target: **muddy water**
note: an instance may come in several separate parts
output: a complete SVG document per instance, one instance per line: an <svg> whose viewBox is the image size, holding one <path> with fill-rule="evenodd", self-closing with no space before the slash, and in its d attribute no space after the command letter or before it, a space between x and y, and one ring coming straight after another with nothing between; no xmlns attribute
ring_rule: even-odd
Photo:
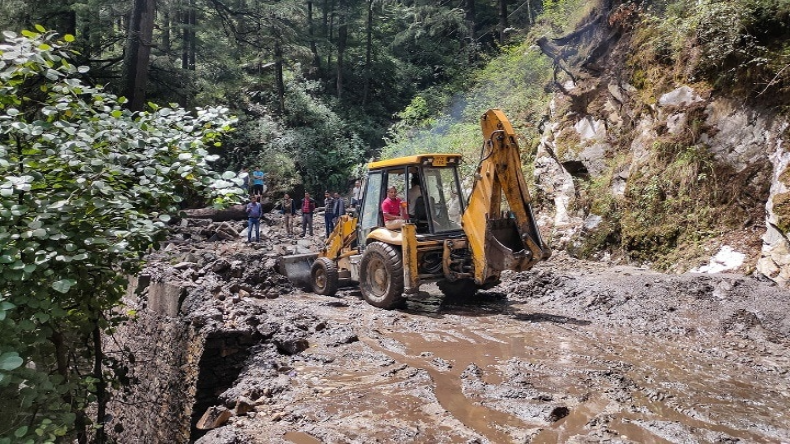
<svg viewBox="0 0 790 444"><path fill-rule="evenodd" d="M585 320L542 314L527 306L505 305L477 310L466 308L400 312L361 315L342 308L324 314L338 323L352 323L360 338L353 352L339 353L331 365L304 365L293 383L315 394L295 407L305 420L316 423L313 433L285 435L288 442L309 443L313 436L323 436L320 442L375 442L466 443L473 437L492 443L548 443L572 441L576 438L625 440L635 442L715 442L729 439L760 443L790 442L790 388L785 377L747 364L760 356L735 358L693 337L668 340L600 327Z"/></svg>
<svg viewBox="0 0 790 444"><path fill-rule="evenodd" d="M302 432L288 432L284 434L284 439L295 444L321 444L320 440L306 433Z"/></svg>

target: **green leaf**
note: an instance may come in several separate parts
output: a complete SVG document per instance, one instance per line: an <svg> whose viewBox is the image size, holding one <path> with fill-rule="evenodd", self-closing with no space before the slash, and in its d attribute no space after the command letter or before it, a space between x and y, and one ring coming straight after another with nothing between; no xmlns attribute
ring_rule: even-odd
<svg viewBox="0 0 790 444"><path fill-rule="evenodd" d="M27 434L28 430L28 426L23 426L19 428L14 432L14 436L18 438L21 438Z"/></svg>
<svg viewBox="0 0 790 444"><path fill-rule="evenodd" d="M76 281L72 279L62 279L52 283L52 288L57 291L64 294L68 292L72 286L76 284Z"/></svg>
<svg viewBox="0 0 790 444"><path fill-rule="evenodd" d="M15 369L20 367L24 362L17 352L7 352L0 355L0 370L11 371Z"/></svg>
<svg viewBox="0 0 790 444"><path fill-rule="evenodd" d="M45 33L46 32L46 28L39 24L37 24L34 26L36 30L37 30L41 33Z"/></svg>
<svg viewBox="0 0 790 444"><path fill-rule="evenodd" d="M64 40L67 42L72 42L76 39L75 38L73 35L69 34L65 34L64 36Z"/></svg>

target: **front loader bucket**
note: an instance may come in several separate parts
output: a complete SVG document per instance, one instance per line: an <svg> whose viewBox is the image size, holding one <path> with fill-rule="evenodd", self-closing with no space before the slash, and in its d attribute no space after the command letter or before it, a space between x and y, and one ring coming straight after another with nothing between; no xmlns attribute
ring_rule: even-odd
<svg viewBox="0 0 790 444"><path fill-rule="evenodd" d="M306 253L287 256L283 256L277 259L276 268L279 273L285 276L294 284L307 289L312 290L312 286L311 269L314 262L318 256L318 253Z"/></svg>

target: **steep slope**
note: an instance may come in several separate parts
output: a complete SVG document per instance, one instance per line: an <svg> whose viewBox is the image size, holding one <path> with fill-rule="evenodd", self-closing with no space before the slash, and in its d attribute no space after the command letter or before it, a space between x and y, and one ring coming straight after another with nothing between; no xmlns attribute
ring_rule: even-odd
<svg viewBox="0 0 790 444"><path fill-rule="evenodd" d="M581 258L620 259L649 263L657 269L683 272L695 267L712 266L712 255L728 261L727 265L705 269L729 268L744 272L757 271L784 285L790 280L787 209L790 155L786 141L788 121L778 104L782 91L777 78L758 87L753 76L723 78L721 72L710 69L708 53L712 51L701 30L705 22L697 18L698 33L675 50L666 48L669 17L657 23L654 9L632 3L616 4L604 1L574 32L560 38L538 40L539 48L555 61L555 91L543 129L534 168L539 200L546 203L544 224L551 229L554 246ZM723 13L700 1L687 13L707 17ZM765 48L776 39L787 40L784 34L761 36ZM731 69L738 74L740 64Z"/></svg>

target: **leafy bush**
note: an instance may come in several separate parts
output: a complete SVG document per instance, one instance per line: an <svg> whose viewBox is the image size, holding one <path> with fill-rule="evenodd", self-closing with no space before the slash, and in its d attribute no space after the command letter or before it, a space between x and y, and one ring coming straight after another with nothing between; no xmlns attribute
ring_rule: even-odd
<svg viewBox="0 0 790 444"><path fill-rule="evenodd" d="M79 78L88 68L71 65L67 45L74 38L67 34L62 40L38 26L37 32L25 31L21 37L9 32L4 34L7 43L0 45L0 257L2 282L0 296L0 442L49 442L83 437L95 426L96 441L103 442L104 406L117 362L103 355L100 337L125 317L116 310L127 285L124 276L138 271L142 254L163 238L166 224L187 192L206 192L220 205L234 201L239 192L232 172L219 177L208 166L216 157L208 154L208 149L234 123L223 108L198 109L194 114L178 108L151 106L151 112L133 113L122 108L125 100L83 83ZM84 411L93 404L98 419L92 424Z"/></svg>

